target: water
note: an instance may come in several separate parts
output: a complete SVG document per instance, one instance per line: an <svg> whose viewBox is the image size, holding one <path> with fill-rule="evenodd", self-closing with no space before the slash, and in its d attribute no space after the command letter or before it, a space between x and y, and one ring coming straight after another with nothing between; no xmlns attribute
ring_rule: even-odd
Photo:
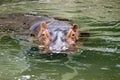
<svg viewBox="0 0 120 80"><path fill-rule="evenodd" d="M73 22L79 24L80 28L80 32L85 31L90 33L90 37L83 43L78 42L80 43L78 44L83 44L82 46L78 46L78 53L69 55L68 56L64 55L57 56L43 55L38 54L38 52L35 48L33 51L30 51L31 43L24 40L22 39L28 37L24 35L19 36L12 34L6 34L0 33L0 80L119 80L120 78L120 16L119 18L120 12L120 1L118 0L22 0L24 1L18 0L10 0L9 2L5 0L1 0L3 1L0 1L0 13L24 13L41 14L45 14L51 16L55 16L69 19ZM29 53L30 57L26 54Z"/></svg>

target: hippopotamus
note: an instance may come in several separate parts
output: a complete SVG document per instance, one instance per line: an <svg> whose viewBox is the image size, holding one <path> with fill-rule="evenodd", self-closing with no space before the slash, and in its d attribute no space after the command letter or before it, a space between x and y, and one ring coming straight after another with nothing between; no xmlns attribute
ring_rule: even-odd
<svg viewBox="0 0 120 80"><path fill-rule="evenodd" d="M40 18L36 20L38 21L34 21L34 22L30 27L30 34L35 36L39 41L40 42L42 43L43 47L43 51L45 51L55 53L60 53L70 51L76 51L76 42L79 38L79 31L78 27L79 28L77 24L71 24L65 21L58 20L53 18L43 17L38 17Z"/></svg>

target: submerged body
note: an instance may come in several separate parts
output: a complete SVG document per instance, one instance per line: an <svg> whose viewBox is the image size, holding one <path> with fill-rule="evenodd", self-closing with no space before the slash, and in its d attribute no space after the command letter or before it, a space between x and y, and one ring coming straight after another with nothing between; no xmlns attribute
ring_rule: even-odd
<svg viewBox="0 0 120 80"><path fill-rule="evenodd" d="M46 20L40 21L39 21L34 24L30 27L31 34L34 34L39 41L43 44L44 50L48 52L59 53L69 51L75 51L76 49L76 41L79 37L78 28L79 27L75 24L72 25L63 21L61 21L53 19L52 20L51 18Z"/></svg>

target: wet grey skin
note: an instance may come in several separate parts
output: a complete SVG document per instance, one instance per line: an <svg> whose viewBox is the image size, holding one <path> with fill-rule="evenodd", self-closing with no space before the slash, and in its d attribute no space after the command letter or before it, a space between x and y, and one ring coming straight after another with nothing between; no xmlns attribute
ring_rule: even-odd
<svg viewBox="0 0 120 80"><path fill-rule="evenodd" d="M52 22L48 25L48 30L50 34L51 38L50 39L51 42L49 48L50 51L58 53L67 51L69 46L66 41L66 37L67 33L70 28L70 26L64 22L62 21L58 21L56 20Z"/></svg>
<svg viewBox="0 0 120 80"><path fill-rule="evenodd" d="M55 53L63 53L69 50L68 46L69 48L69 46L66 41L66 37L67 33L70 28L70 27L71 26L66 23L62 21L54 20L52 20L48 25L47 27L50 34L50 45L48 47L49 51ZM39 28L39 26L41 22L36 22L35 24L30 27L31 34L32 33L33 33L38 26Z"/></svg>
<svg viewBox="0 0 120 80"><path fill-rule="evenodd" d="M40 16L35 19L36 20L31 21L31 25L29 31L30 29L30 35L34 34L34 33L38 27L39 27L42 22L49 22L55 20L53 18L49 18L44 16Z"/></svg>

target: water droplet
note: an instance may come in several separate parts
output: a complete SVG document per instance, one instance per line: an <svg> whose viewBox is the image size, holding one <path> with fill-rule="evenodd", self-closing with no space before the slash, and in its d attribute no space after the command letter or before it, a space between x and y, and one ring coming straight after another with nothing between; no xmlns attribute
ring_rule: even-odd
<svg viewBox="0 0 120 80"><path fill-rule="evenodd" d="M23 75L25 76L21 76L26 79L30 79L32 77L29 75Z"/></svg>
<svg viewBox="0 0 120 80"><path fill-rule="evenodd" d="M110 69L106 67L102 67L101 70L108 70Z"/></svg>

